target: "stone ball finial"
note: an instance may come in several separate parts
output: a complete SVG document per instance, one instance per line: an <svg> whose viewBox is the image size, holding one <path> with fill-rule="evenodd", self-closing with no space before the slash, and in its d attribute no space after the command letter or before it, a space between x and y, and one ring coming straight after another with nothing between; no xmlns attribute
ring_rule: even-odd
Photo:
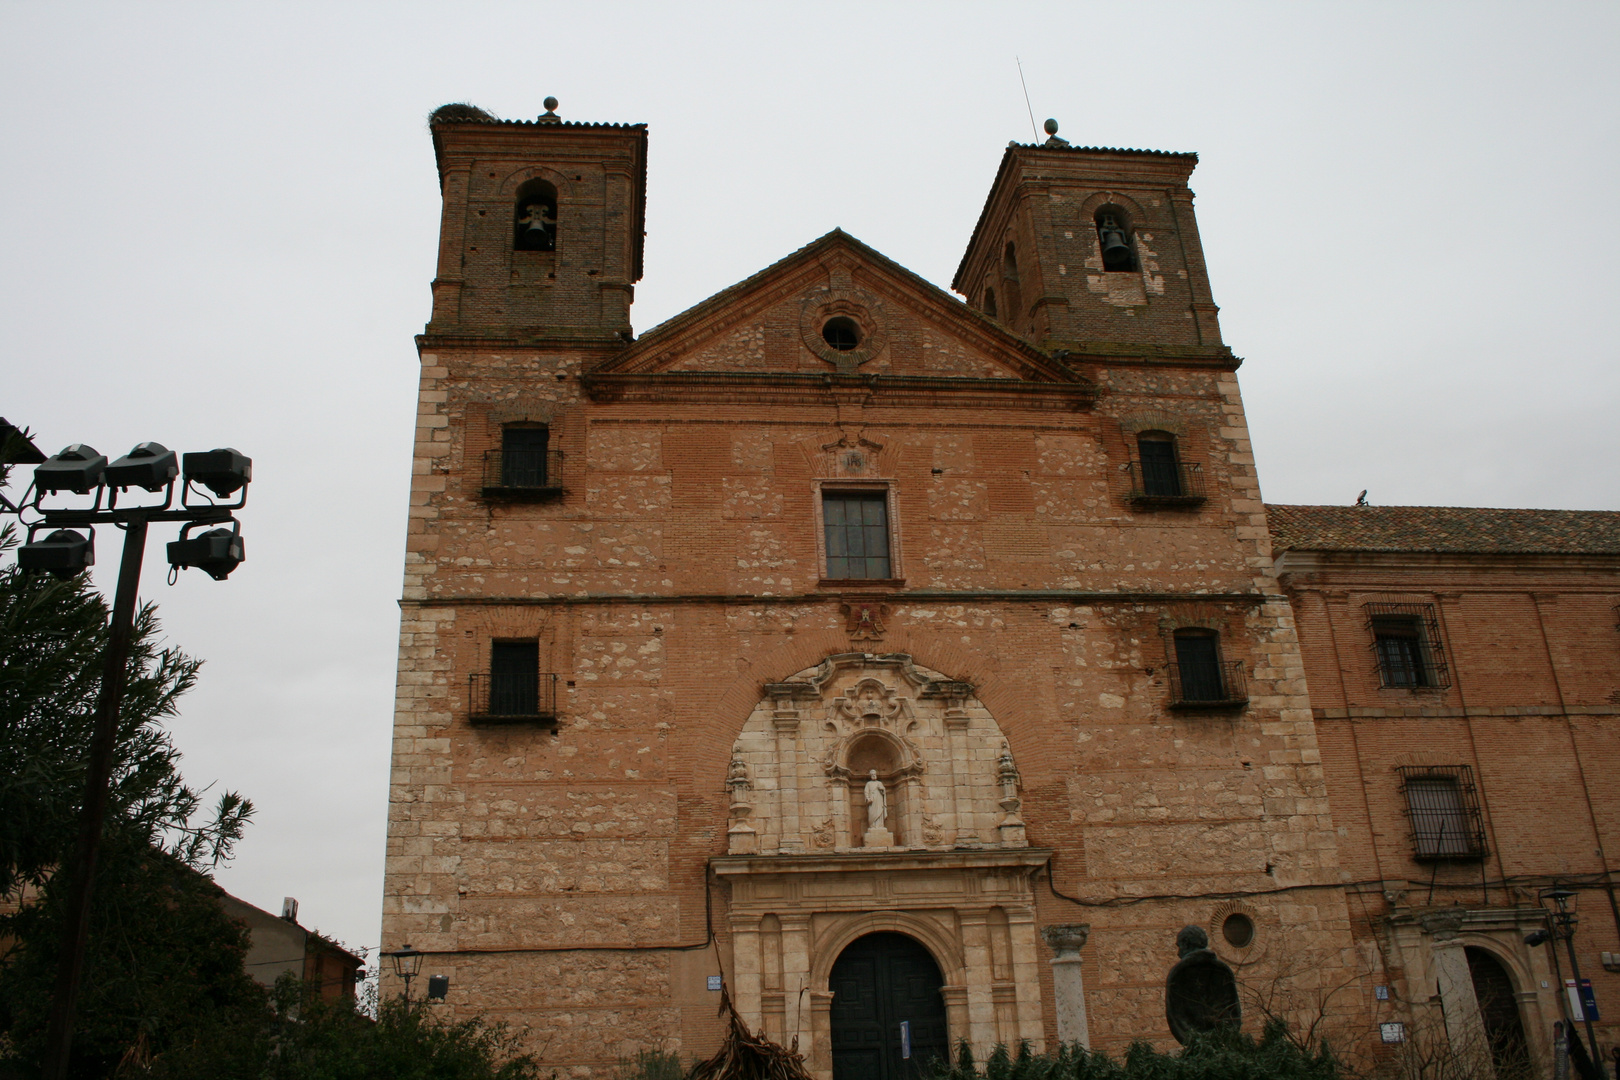
<svg viewBox="0 0 1620 1080"><path fill-rule="evenodd" d="M543 101L543 105L548 113L553 113L556 109L558 105L558 99L552 96L547 96Z"/></svg>
<svg viewBox="0 0 1620 1080"><path fill-rule="evenodd" d="M1059 129L1059 124L1054 118L1048 118L1043 125L1046 133L1050 136L1056 135Z"/></svg>

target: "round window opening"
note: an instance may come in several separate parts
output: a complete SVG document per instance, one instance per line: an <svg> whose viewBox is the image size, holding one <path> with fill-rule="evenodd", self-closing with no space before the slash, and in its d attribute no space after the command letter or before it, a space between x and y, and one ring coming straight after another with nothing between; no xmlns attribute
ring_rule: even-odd
<svg viewBox="0 0 1620 1080"><path fill-rule="evenodd" d="M843 352L853 351L860 343L860 329L853 320L843 315L828 320L822 329L822 336L826 343L834 349Z"/></svg>
<svg viewBox="0 0 1620 1080"><path fill-rule="evenodd" d="M1222 923L1222 935L1229 944L1236 948L1245 948L1252 943L1255 931L1254 923L1247 915L1235 913L1228 916Z"/></svg>

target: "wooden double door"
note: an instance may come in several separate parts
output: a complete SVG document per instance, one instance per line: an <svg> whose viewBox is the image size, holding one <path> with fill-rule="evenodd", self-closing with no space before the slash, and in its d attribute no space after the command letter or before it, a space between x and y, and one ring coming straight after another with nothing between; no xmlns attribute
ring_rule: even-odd
<svg viewBox="0 0 1620 1080"><path fill-rule="evenodd" d="M900 933L882 932L866 935L851 943L835 962L828 983L833 995L831 1006L831 1039L834 1080L911 1080L931 1061L949 1058L947 1027L940 970L927 949L914 939Z"/></svg>

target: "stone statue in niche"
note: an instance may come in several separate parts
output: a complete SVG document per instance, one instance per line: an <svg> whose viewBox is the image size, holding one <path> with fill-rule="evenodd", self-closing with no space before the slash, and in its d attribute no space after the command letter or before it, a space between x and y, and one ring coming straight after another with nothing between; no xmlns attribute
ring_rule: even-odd
<svg viewBox="0 0 1620 1080"><path fill-rule="evenodd" d="M887 804L887 791L876 770L872 769L864 789L868 824L863 836L863 847L894 847L894 835L886 826L888 809Z"/></svg>
<svg viewBox="0 0 1620 1080"><path fill-rule="evenodd" d="M1184 1046L1194 1034L1222 1027L1238 1028L1241 1022L1241 1007L1232 970L1209 949L1208 935L1201 927L1188 925L1177 935L1176 943L1180 959L1168 974L1166 984L1166 1015L1172 1034Z"/></svg>

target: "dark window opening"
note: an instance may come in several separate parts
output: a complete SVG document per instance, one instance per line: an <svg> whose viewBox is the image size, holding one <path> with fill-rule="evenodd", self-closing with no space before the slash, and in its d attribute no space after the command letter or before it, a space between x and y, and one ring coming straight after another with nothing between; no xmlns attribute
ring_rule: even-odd
<svg viewBox="0 0 1620 1080"><path fill-rule="evenodd" d="M1411 689L1442 688L1449 685L1449 675L1440 644L1438 621L1432 604L1377 603L1367 605L1368 622L1381 684L1384 688Z"/></svg>
<svg viewBox="0 0 1620 1080"><path fill-rule="evenodd" d="M1252 943L1255 933L1255 927L1251 918L1241 913L1234 913L1227 916L1222 925L1222 935L1230 945L1236 948L1246 948Z"/></svg>
<svg viewBox="0 0 1620 1080"><path fill-rule="evenodd" d="M859 345L860 339L859 326L851 319L843 315L829 319L823 327L822 334L824 341L835 350L846 352L853 350Z"/></svg>
<svg viewBox="0 0 1620 1080"><path fill-rule="evenodd" d="M537 641L519 641L515 642L496 642L492 644L489 690L489 716L538 716L540 711L539 676L539 646Z"/></svg>
<svg viewBox="0 0 1620 1080"><path fill-rule="evenodd" d="M984 294L982 309L985 314L993 318L997 317L997 309L995 293L993 289L987 287Z"/></svg>
<svg viewBox="0 0 1620 1080"><path fill-rule="evenodd" d="M1226 692L1223 682L1217 639L1214 633L1207 631L1177 631L1174 638L1180 685L1180 700L1190 702L1212 702L1226 700Z"/></svg>
<svg viewBox="0 0 1620 1080"><path fill-rule="evenodd" d="M546 488L550 479L548 466L549 428L541 426L528 427L506 427L502 433L501 460L501 486L512 488Z"/></svg>
<svg viewBox="0 0 1620 1080"><path fill-rule="evenodd" d="M1185 494L1181 480L1176 446L1173 437L1165 433L1147 432L1138 436L1138 450L1141 469L1141 490L1143 495L1150 497L1176 498Z"/></svg>
<svg viewBox="0 0 1620 1080"><path fill-rule="evenodd" d="M1016 282L1019 278L1015 244L1010 241L1004 247L1002 272L1004 280Z"/></svg>
<svg viewBox="0 0 1620 1080"><path fill-rule="evenodd" d="M826 550L826 577L830 579L887 579L892 577L887 512L887 494L883 492L829 493L822 495Z"/></svg>
<svg viewBox="0 0 1620 1080"><path fill-rule="evenodd" d="M1096 224L1105 272L1130 272L1138 269L1131 239L1131 232L1124 214L1116 209L1106 208L1097 213Z"/></svg>
<svg viewBox="0 0 1620 1080"><path fill-rule="evenodd" d="M556 188L547 181L536 179L525 182L519 187L515 203L514 228L514 250L537 251L554 251L556 247L556 234L558 202Z"/></svg>
<svg viewBox="0 0 1620 1080"><path fill-rule="evenodd" d="M1469 765L1435 767L1399 766L1410 825L1414 857L1421 861L1478 859L1488 854L1478 797Z"/></svg>

